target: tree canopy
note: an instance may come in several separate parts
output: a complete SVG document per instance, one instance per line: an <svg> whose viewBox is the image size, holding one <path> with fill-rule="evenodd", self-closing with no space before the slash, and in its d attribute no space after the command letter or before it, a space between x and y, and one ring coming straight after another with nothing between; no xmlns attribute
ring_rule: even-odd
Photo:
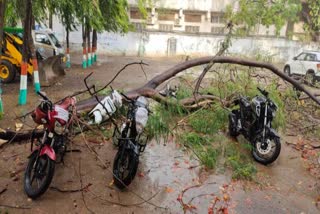
<svg viewBox="0 0 320 214"><path fill-rule="evenodd" d="M70 31L74 30L78 24L88 24L93 29L97 30L99 32L104 31L118 32L125 33L133 29L129 21L128 13L129 5L127 0L119 0L115 1L105 0L32 0L32 8L34 20L40 23L45 23L50 13L57 15L64 26ZM16 26L19 20L23 21L25 14L25 1L17 0L9 0L6 9L6 18L5 23L9 26ZM146 5L152 1L150 0L137 0L138 6L142 14L146 17Z"/></svg>
<svg viewBox="0 0 320 214"><path fill-rule="evenodd" d="M238 8L234 8L235 4L227 6L226 13L226 18L231 21L235 24L239 26L239 32L247 34L251 30L257 25L260 24L267 27L275 26L276 34L279 35L281 28L286 25L287 22L294 21L292 22L298 21L299 16L298 15L302 8L300 0L238 0Z"/></svg>

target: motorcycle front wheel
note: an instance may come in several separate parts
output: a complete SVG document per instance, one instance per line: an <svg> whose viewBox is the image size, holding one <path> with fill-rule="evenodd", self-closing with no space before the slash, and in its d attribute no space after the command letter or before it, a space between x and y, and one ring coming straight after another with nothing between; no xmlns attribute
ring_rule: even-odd
<svg viewBox="0 0 320 214"><path fill-rule="evenodd" d="M280 139L277 137L266 136L264 141L263 143L261 138L257 138L253 143L253 145L252 154L255 160L260 163L266 165L270 164L275 161L278 157L280 153L281 149L281 146Z"/></svg>
<svg viewBox="0 0 320 214"><path fill-rule="evenodd" d="M133 180L136 174L139 162L139 156L131 149L127 149L123 147L120 147L114 159L113 168L113 173L114 183L119 189L123 189L130 184Z"/></svg>
<svg viewBox="0 0 320 214"><path fill-rule="evenodd" d="M24 189L26 193L29 197L33 199L37 198L43 194L48 188L52 180L54 173L55 167L55 163L49 157L45 155L41 156L38 156L38 152L36 152L30 157L29 162L25 171L24 182Z"/></svg>

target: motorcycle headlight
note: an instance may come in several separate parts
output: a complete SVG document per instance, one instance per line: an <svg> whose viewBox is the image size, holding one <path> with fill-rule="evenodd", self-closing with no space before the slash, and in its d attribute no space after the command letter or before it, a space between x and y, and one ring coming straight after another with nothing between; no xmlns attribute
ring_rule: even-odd
<svg viewBox="0 0 320 214"><path fill-rule="evenodd" d="M56 134L61 135L62 135L65 129L65 126L61 125L58 121L55 121L55 125L54 130Z"/></svg>

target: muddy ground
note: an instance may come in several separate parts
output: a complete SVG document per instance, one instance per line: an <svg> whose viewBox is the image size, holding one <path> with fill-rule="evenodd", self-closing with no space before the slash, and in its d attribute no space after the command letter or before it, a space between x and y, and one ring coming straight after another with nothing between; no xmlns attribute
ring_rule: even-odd
<svg viewBox="0 0 320 214"><path fill-rule="evenodd" d="M316 203L320 194L318 179L307 169L305 157L291 145L302 139L298 137L289 137L283 136L281 154L277 161L268 167L257 164L258 170L256 182L231 181L231 173L227 170L206 171L183 149L170 140L166 142L150 142L141 157L138 173L129 190L121 192L112 185L112 176L111 172L113 159L116 151L111 142L102 143L88 140L108 168L104 169L101 163L87 148L82 137L78 136L72 144L72 149L78 149L82 152L67 153L64 164L57 164L51 188L38 200L33 201L26 196L23 189L23 172L27 162L27 157L30 153L30 145L25 143L10 145L0 150L0 213L102 213L184 213L178 198L186 188L195 186L184 192L182 200L186 202L190 201L194 208L190 208L187 212L200 213L208 213L208 208L217 197L222 200L216 204L216 208L228 207L229 213L320 213ZM66 77L60 80L56 85L43 89L53 100L57 100L77 90L84 89L83 78L93 70L92 81L101 86L107 81L126 63L141 60L141 58L129 57L111 57L101 56L100 62L89 69L83 70L80 65L80 57L76 58L72 67L67 73ZM28 105L24 106L17 106L19 85L18 77L15 83L3 86L3 97L5 113L4 117L0 122L0 127L14 129L16 115L20 115L33 109L38 104L38 98L33 91L32 85L29 81ZM138 65L127 69L113 84L113 88L131 89L142 85L146 80ZM148 79L183 60L183 58L144 58L143 60L151 65L145 68ZM71 193L67 192L62 193L56 190L76 190L80 188L87 186L84 191ZM23 129L29 129L35 125L28 119ZM139 197L145 198L146 202Z"/></svg>

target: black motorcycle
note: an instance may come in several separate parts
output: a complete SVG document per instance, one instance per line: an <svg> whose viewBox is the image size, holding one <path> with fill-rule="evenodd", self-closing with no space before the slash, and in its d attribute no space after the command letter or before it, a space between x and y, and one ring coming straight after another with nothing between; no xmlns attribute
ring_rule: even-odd
<svg viewBox="0 0 320 214"><path fill-rule="evenodd" d="M281 149L280 138L276 131L272 127L272 122L275 116L278 107L268 96L268 92L257 87L263 96L255 96L250 102L247 97L242 96L234 101L234 105L239 105L239 109L233 110L229 115L229 133L232 137L236 137L240 134L243 134L246 139L251 143L253 147L252 152L254 159L258 162L266 165L271 163L275 161L279 155Z"/></svg>
<svg viewBox="0 0 320 214"><path fill-rule="evenodd" d="M115 126L113 137L113 143L118 147L118 151L114 159L113 167L113 171L114 183L119 189L123 189L130 184L133 180L136 174L139 162L139 157L140 153L144 151L146 146L147 138L143 135L143 131L148 119L148 116L150 111L148 108L148 102L145 97L140 96L135 100L129 98L122 94L122 95L129 103L126 120L123 124L120 130Z"/></svg>

